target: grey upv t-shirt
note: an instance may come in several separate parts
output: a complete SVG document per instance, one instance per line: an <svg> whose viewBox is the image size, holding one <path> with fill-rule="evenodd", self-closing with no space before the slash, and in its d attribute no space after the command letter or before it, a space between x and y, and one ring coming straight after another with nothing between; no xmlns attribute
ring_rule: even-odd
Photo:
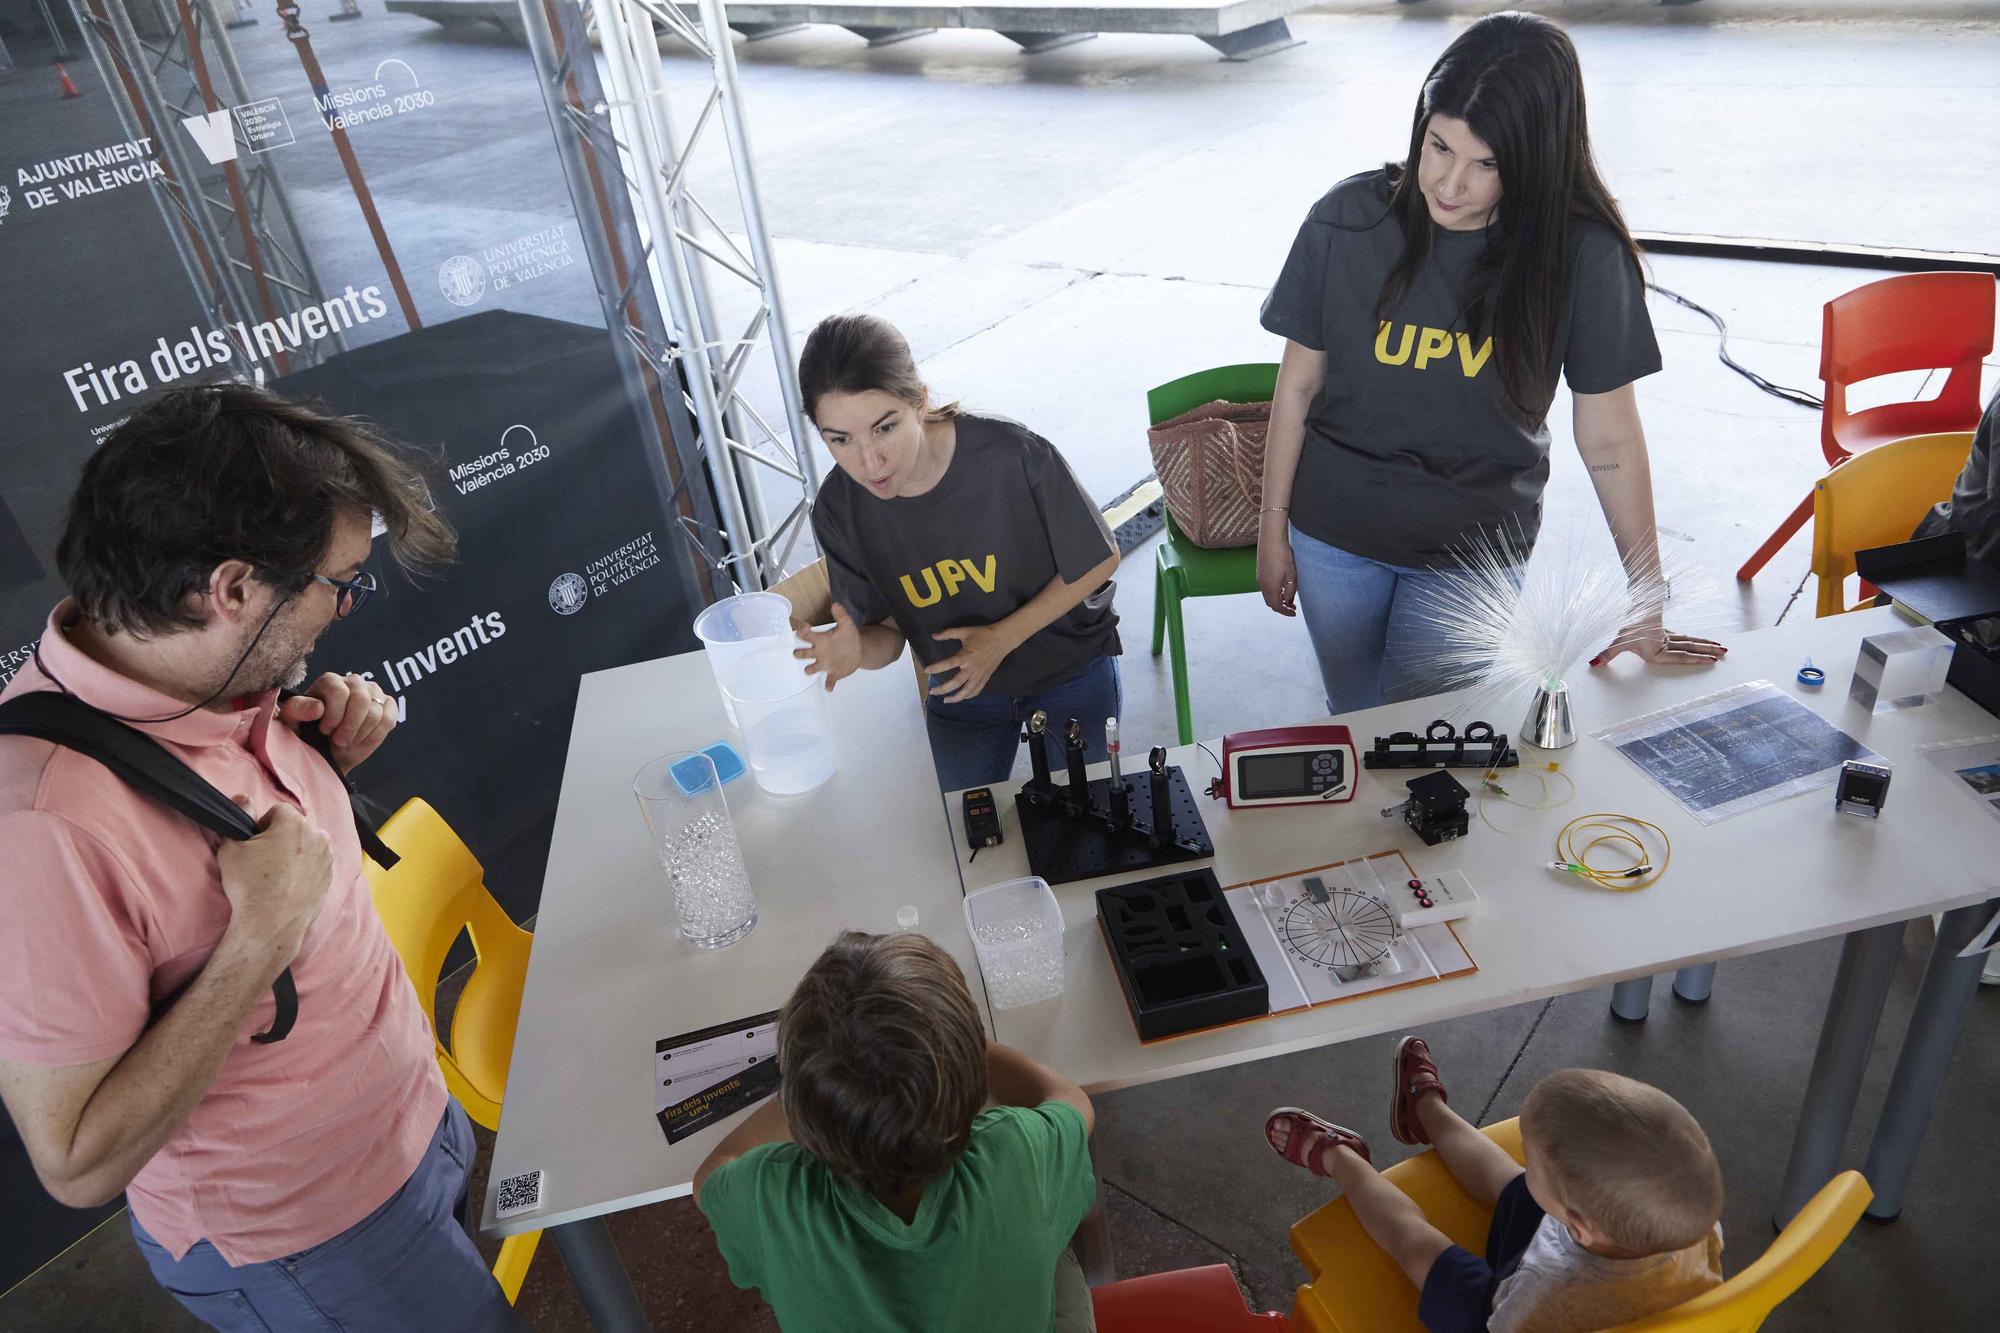
<svg viewBox="0 0 2000 1333"><path fill-rule="evenodd" d="M832 594L861 625L892 617L922 662L933 664L959 652L959 641L932 638L941 629L998 623L1034 597L1058 574L1068 583L1080 579L1117 550L1103 518L1052 444L1016 422L964 414L956 422L956 447L944 477L926 495L882 499L836 469L822 482L813 513L813 530L826 561ZM1060 682L1101 656L1120 653L1113 582L1109 581L1005 658L983 690L983 695L1023 696Z"/></svg>
<svg viewBox="0 0 2000 1333"><path fill-rule="evenodd" d="M1306 534L1355 554L1404 567L1446 566L1475 530L1516 533L1531 545L1539 529L1550 442L1546 421L1524 422L1506 401L1489 334L1471 335L1460 309L1465 280L1489 241L1486 233L1433 230L1431 252L1397 305L1379 325L1373 311L1384 281L1404 250L1399 221L1388 212L1388 173L1378 170L1342 180L1311 208L1261 314L1265 329L1326 355L1326 381L1311 408L1291 501L1290 521ZM1570 226L1567 296L1546 383L1552 392L1559 374L1579 393L1606 393L1661 368L1638 265L1610 227L1576 218Z"/></svg>

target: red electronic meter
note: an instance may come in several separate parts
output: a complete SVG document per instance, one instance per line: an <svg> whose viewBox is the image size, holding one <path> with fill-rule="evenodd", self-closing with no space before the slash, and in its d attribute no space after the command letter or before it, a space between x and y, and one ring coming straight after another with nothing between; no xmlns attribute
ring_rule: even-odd
<svg viewBox="0 0 2000 1333"><path fill-rule="evenodd" d="M1360 765L1357 751L1347 726L1327 724L1231 733L1223 736L1223 794L1232 808L1318 804L1351 800L1355 794Z"/></svg>

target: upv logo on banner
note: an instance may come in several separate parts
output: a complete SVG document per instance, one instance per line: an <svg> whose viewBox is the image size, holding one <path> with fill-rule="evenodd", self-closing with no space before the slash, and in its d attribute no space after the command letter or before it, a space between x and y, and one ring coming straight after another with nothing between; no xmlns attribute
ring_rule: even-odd
<svg viewBox="0 0 2000 1333"><path fill-rule="evenodd" d="M455 254L443 261L438 272L438 281L441 294L455 306L469 306L477 302L485 293L487 282L486 270L479 260L463 254Z"/></svg>
<svg viewBox="0 0 2000 1333"><path fill-rule="evenodd" d="M551 609L560 615L569 616L581 611L588 604L590 596L589 585L583 577L573 572L564 572L551 582L548 592L548 599Z"/></svg>

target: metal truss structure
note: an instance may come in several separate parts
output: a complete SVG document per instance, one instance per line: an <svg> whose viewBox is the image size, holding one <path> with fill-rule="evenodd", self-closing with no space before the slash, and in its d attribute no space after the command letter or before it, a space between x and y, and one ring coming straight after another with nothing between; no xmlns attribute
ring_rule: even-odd
<svg viewBox="0 0 2000 1333"><path fill-rule="evenodd" d="M152 194L197 297L214 329L273 320L326 299L278 175L260 155L246 151L213 165L201 161L181 121L220 113L229 118L225 134L212 141L237 144L238 129L229 107L253 100L212 0L71 0L72 10L129 138L150 140L161 174L152 181ZM314 347L303 347L272 359L283 374L345 348L337 332ZM134 20L135 12L145 21L144 34Z"/></svg>
<svg viewBox="0 0 2000 1333"><path fill-rule="evenodd" d="M672 327L632 327L635 345L657 369L676 369L699 434L719 514L719 565L742 590L767 586L779 578L807 522L819 475L806 431L791 345L755 175L729 27L721 0L699 0L698 21L672 0L595 0L594 16L609 94L576 95L596 78L590 60L575 60L584 9L574 0L519 0L559 135L589 148L601 175L629 181L629 198L599 201L612 210L636 208L643 242L631 272L618 275L628 291L643 275ZM656 29L671 35L708 65L701 108L685 138L674 127ZM691 188L692 169L718 129L724 140L743 240L739 244ZM743 393L744 378L760 348L771 357L780 401L775 424ZM732 284L751 309L740 327L728 326L711 281ZM765 489L773 481L784 490L775 507Z"/></svg>

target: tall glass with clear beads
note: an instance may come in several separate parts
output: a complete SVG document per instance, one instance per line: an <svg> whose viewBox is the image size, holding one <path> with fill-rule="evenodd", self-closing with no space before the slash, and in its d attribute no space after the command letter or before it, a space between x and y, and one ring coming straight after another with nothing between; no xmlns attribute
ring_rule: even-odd
<svg viewBox="0 0 2000 1333"><path fill-rule="evenodd" d="M757 923L757 908L740 844L712 758L698 751L666 754L646 765L635 778L634 790L667 877L679 932L698 948L721 948L743 938Z"/></svg>

